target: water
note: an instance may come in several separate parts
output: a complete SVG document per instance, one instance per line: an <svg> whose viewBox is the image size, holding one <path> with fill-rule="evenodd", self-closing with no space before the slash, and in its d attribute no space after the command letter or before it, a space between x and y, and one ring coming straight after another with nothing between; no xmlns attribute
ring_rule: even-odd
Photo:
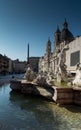
<svg viewBox="0 0 81 130"><path fill-rule="evenodd" d="M39 97L35 97L31 95L32 96L26 96L17 92L12 92L12 91L9 86L9 83L7 83L0 87L0 130L81 130L81 107L77 106L70 105L68 106L62 106L60 107L54 103L50 101L47 101Z"/></svg>

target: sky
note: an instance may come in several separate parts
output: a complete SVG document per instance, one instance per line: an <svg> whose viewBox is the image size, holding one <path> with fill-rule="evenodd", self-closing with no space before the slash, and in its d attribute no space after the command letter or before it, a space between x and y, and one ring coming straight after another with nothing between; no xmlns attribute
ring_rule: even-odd
<svg viewBox="0 0 81 130"><path fill-rule="evenodd" d="M49 36L52 43L52 52L54 48L54 32L55 32L57 28L57 24L59 26L60 30L62 30L65 17L68 23L68 27L75 37L79 35L81 35L81 0L0 0L0 54L4 55L4 54L13 60L14 60L18 58L21 62L22 61L26 60L27 56L27 45L29 42L30 50L30 56L43 56L46 50L46 44L48 40Z"/></svg>

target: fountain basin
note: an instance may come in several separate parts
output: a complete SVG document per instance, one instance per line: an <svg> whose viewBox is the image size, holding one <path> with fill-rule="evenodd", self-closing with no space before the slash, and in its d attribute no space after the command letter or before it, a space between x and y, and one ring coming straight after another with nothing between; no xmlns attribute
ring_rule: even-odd
<svg viewBox="0 0 81 130"><path fill-rule="evenodd" d="M52 87L54 90L55 91L53 99L56 103L61 104L72 104L73 102L73 88L65 88L67 87L63 88L65 87L60 87L52 86Z"/></svg>
<svg viewBox="0 0 81 130"><path fill-rule="evenodd" d="M21 92L25 94L30 94L39 95L45 97L45 98L53 100L54 89L53 88L49 86L50 87L41 87L36 84L28 82L29 83L22 83L22 87Z"/></svg>
<svg viewBox="0 0 81 130"><path fill-rule="evenodd" d="M10 85L10 87L12 90L19 91L24 94L29 94L33 95L31 94L35 95L39 95L44 97L48 99L51 99L53 102L54 90L51 86L42 87L44 86L41 87L36 84L32 82L28 82L25 80L11 80Z"/></svg>
<svg viewBox="0 0 81 130"><path fill-rule="evenodd" d="M81 88L77 87L73 88L74 87L63 87L49 86L43 87L43 86L41 87L36 84L32 82L28 82L23 80L11 80L10 84L10 88L13 90L22 92L24 94L39 95L51 100L57 103L58 104L62 105L65 104L73 104L80 105L81 107Z"/></svg>

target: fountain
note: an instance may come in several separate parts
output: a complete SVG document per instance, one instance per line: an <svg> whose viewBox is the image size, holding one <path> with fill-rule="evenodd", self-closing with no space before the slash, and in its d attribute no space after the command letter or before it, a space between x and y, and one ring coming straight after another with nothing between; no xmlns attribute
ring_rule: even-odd
<svg viewBox="0 0 81 130"><path fill-rule="evenodd" d="M32 70L30 66L28 66L28 67L25 74L23 79L19 81L20 80L13 80L11 81L11 85L10 86L12 90L16 90L22 92L24 94L30 94L39 95L45 97L45 98L50 99L53 101L54 91L54 90L51 85L52 84L48 84L47 79L47 74L42 72L36 76L35 72Z"/></svg>
<svg viewBox="0 0 81 130"><path fill-rule="evenodd" d="M80 88L81 86L81 63L77 64L76 74L75 79L74 79L72 83L72 81L71 79L72 84L73 82L73 86L69 87L68 86L66 87L59 86L57 85L56 87L54 80L55 80L54 78L54 74L50 72L40 72L37 76L35 73L32 69L28 61L27 68L27 69L23 79L22 80L14 79L10 82L10 86L12 90L16 90L22 92L22 93L27 95L28 94L40 95L48 99L52 99L50 100L54 101L58 104L71 104L75 103L76 104L81 105L81 88ZM67 67L65 63L66 59L65 52L68 48L68 46L65 46L62 50L58 55L59 61L57 68L57 77L56 75L57 82L61 83L65 82L63 83L68 83L68 78ZM80 89L79 89L75 87L72 87L74 86L78 86ZM29 62L29 57L28 60Z"/></svg>
<svg viewBox="0 0 81 130"><path fill-rule="evenodd" d="M41 95L48 98L52 99L54 92L53 88L51 88L51 87L47 82L47 75L46 74L42 72L36 76L35 72L33 71L31 66L29 62L29 43L28 46L28 52L27 63L27 67L26 72L23 79L21 80L15 79L17 80L11 80L10 85L11 89L14 90L21 91L22 93L29 94Z"/></svg>

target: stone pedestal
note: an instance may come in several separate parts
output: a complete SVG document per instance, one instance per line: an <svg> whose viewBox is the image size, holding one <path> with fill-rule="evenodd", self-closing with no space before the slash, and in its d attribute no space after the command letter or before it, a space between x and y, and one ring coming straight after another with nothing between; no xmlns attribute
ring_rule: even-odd
<svg viewBox="0 0 81 130"><path fill-rule="evenodd" d="M77 87L76 87L74 88L73 89L74 97L73 100L74 98L73 102L76 104L81 106L81 88Z"/></svg>
<svg viewBox="0 0 81 130"><path fill-rule="evenodd" d="M54 91L54 95L53 100L58 104L62 104L60 105L65 104L72 104L73 102L73 89L71 88L69 88L57 87L53 87Z"/></svg>

